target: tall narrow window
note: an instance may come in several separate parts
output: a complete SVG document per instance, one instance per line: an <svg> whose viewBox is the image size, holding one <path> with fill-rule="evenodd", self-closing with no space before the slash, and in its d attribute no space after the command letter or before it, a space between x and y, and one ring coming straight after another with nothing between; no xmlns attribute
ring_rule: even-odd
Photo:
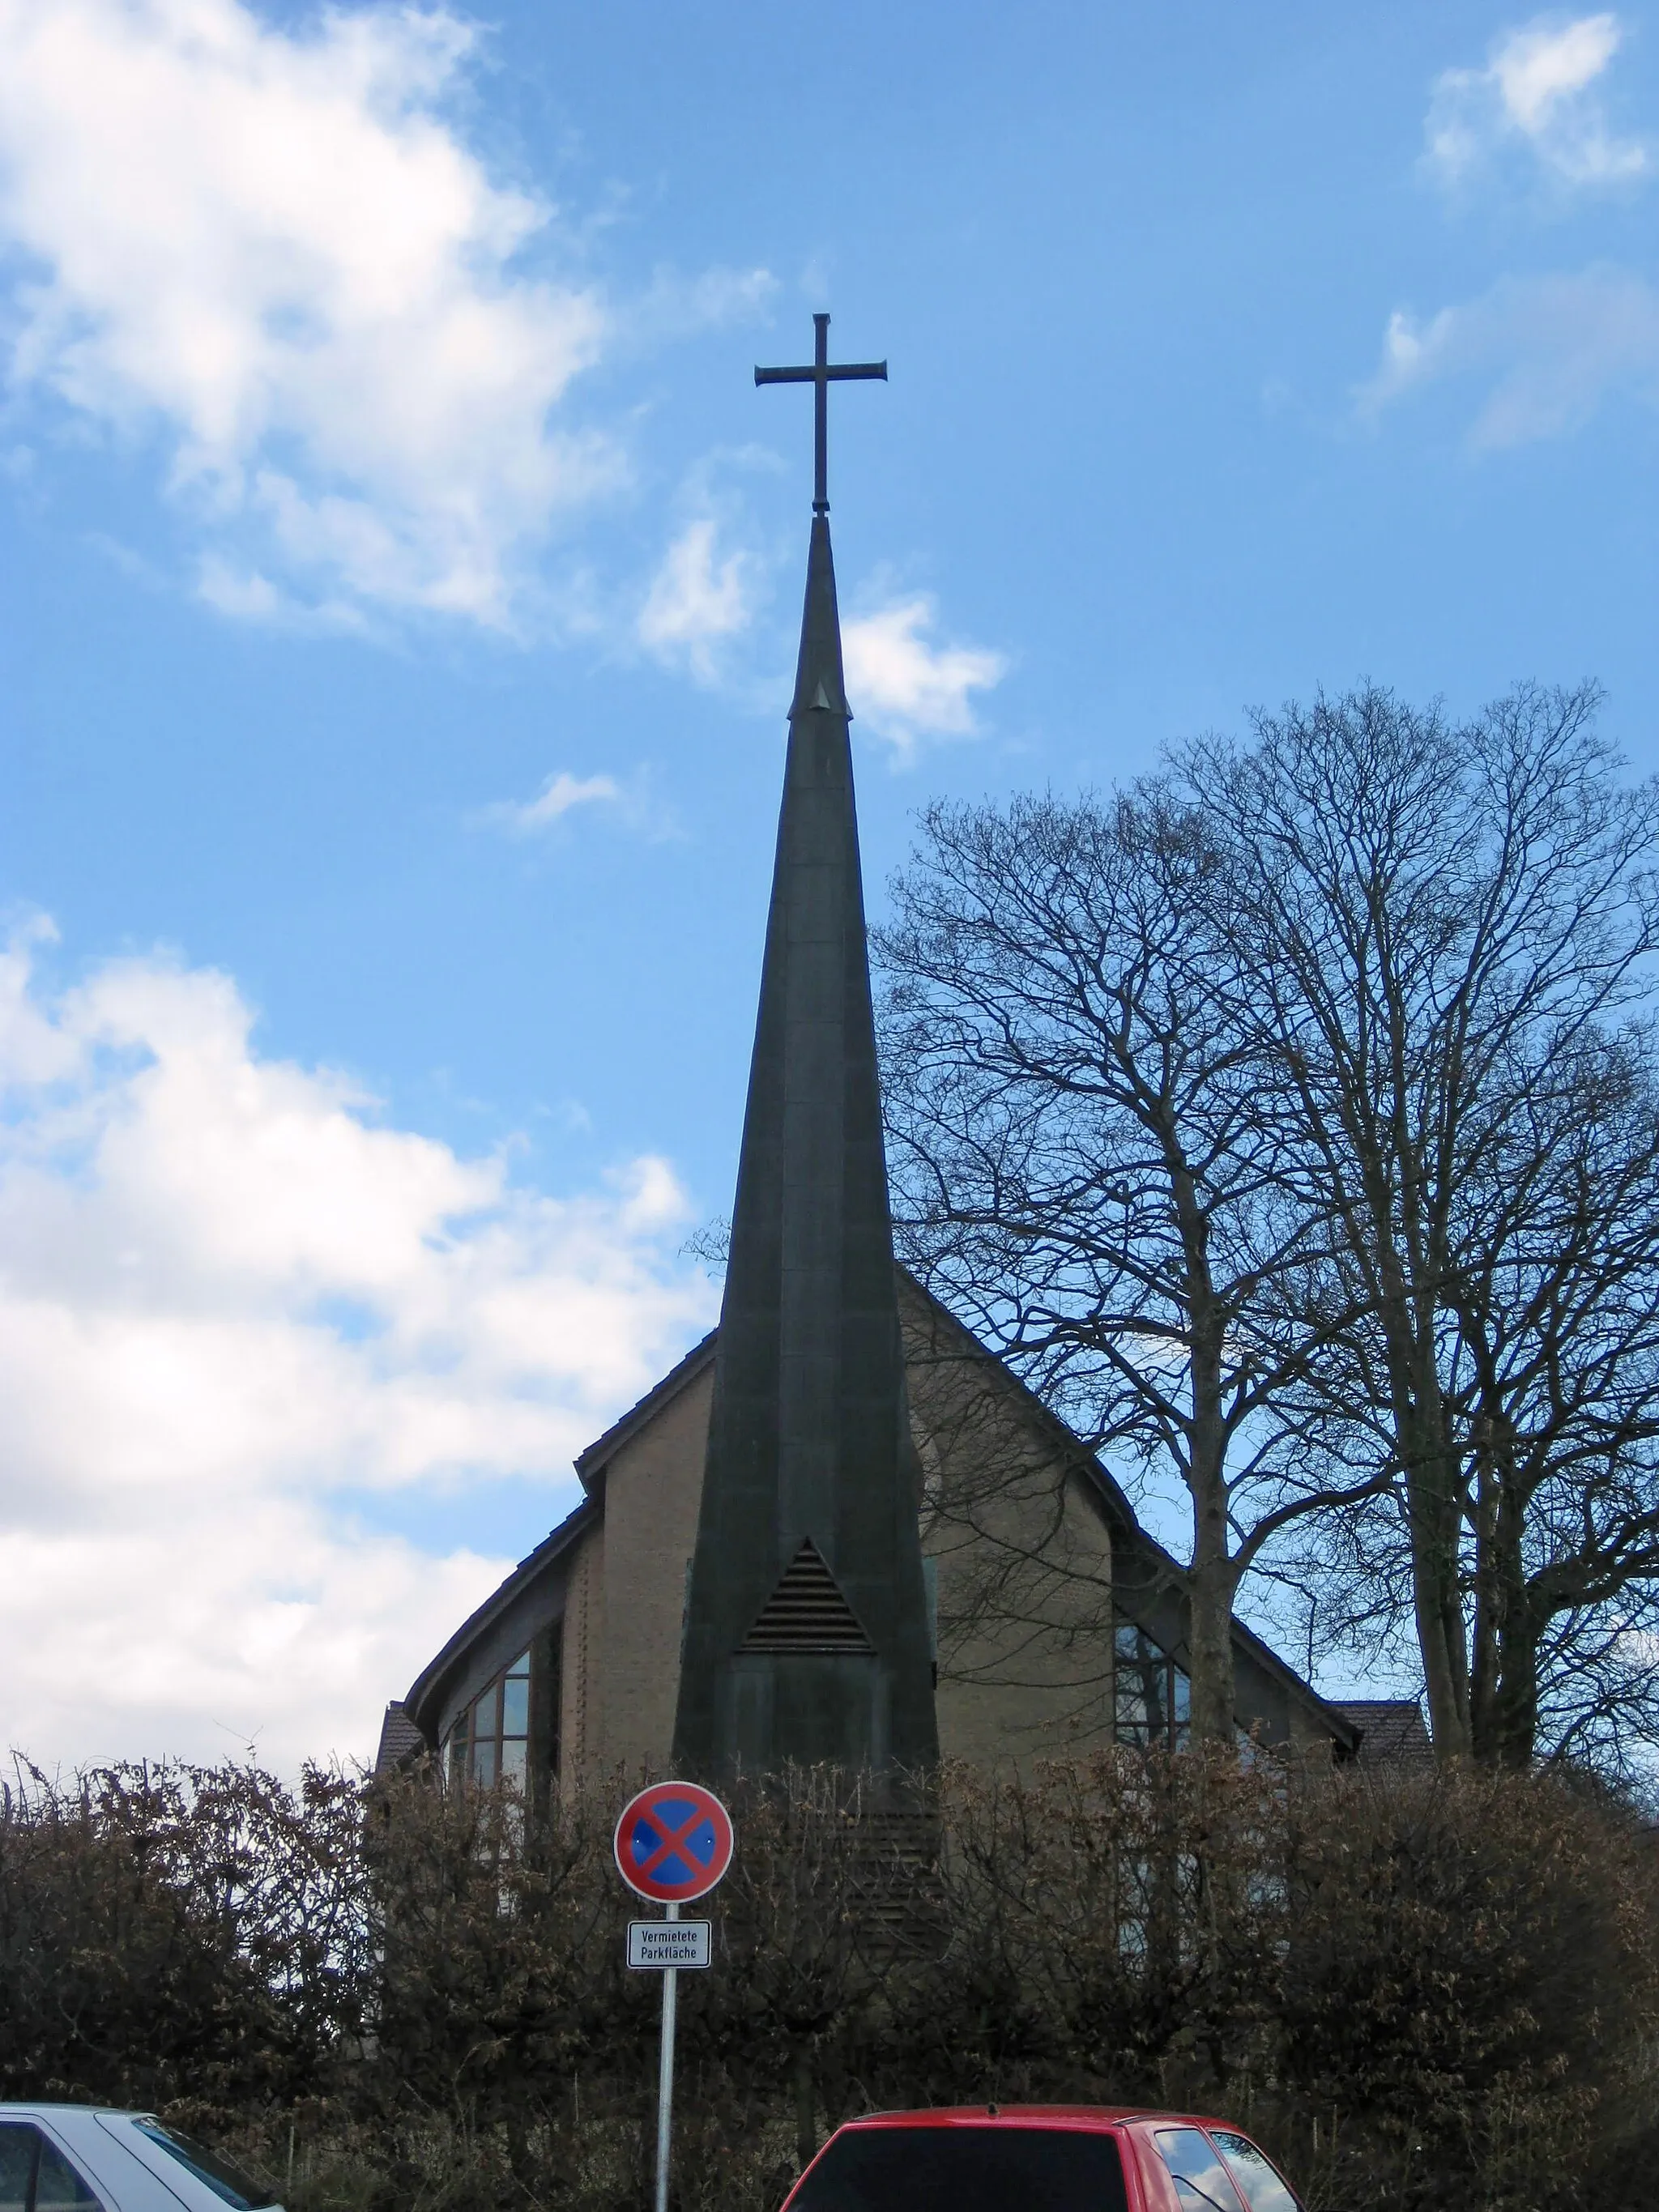
<svg viewBox="0 0 1659 2212"><path fill-rule="evenodd" d="M507 1672L501 1684L501 1738L498 1765L499 1778L523 1790L527 1779L531 1655L526 1649Z"/></svg>
<svg viewBox="0 0 1659 2212"><path fill-rule="evenodd" d="M446 1763L448 1779L459 1785L466 1780L471 1717L471 1709L469 1705L457 1718L445 1742Z"/></svg>
<svg viewBox="0 0 1659 2212"><path fill-rule="evenodd" d="M1187 1745L1190 1717L1190 1684L1187 1674L1163 1648L1138 1627L1122 1623L1116 1630L1115 1640L1115 1732L1118 1741L1151 1749L1179 1749Z"/></svg>
<svg viewBox="0 0 1659 2212"><path fill-rule="evenodd" d="M560 1775L562 1762L562 1647L563 1624L561 1620L543 1634L533 1648L536 1668L532 1675L531 1758L533 1772L550 1778Z"/></svg>

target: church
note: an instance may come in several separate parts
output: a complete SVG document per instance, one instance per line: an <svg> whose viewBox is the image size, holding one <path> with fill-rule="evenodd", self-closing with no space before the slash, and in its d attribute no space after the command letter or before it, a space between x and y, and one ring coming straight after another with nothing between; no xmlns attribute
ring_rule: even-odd
<svg viewBox="0 0 1659 2212"><path fill-rule="evenodd" d="M942 1758L994 1765L1122 1742L1178 1748L1187 1729L1187 1576L1144 1528L1106 1464L894 1260L826 478L828 384L885 376L885 364L830 365L823 315L811 367L757 371L757 382L811 382L816 409L816 479L803 623L720 1325L576 1460L582 1499L444 1645L385 1717L380 1764L431 1752L453 1778L538 1789L588 1775L719 1777L801 1759L914 1770ZM1242 1734L1342 1759L1426 1757L1428 1743L1414 1705L1330 1705L1243 1624L1234 1627L1235 1716Z"/></svg>

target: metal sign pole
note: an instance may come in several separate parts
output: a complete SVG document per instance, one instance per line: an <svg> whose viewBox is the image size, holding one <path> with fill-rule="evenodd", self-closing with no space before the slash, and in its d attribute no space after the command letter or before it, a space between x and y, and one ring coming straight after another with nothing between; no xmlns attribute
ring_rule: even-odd
<svg viewBox="0 0 1659 2212"><path fill-rule="evenodd" d="M712 1962L711 1923L696 1920L673 1935L682 1904L704 1896L720 1882L731 1863L735 1841L729 1814L715 1796L696 1782L665 1781L650 1784L629 1800L618 1818L613 1838L613 1853L621 1878L635 1894L664 1906L664 1923L629 1922L627 1954L630 1967L663 1971L663 1978L654 2212L668 2212L678 1967L707 1968Z"/></svg>
<svg viewBox="0 0 1659 2212"><path fill-rule="evenodd" d="M677 1969L671 1965L664 1970L660 2045L656 2170L655 2212L667 2212L669 2187L674 2046L677 2008ZM665 1917L671 1923L679 1919L679 1905L671 1901L665 1905Z"/></svg>

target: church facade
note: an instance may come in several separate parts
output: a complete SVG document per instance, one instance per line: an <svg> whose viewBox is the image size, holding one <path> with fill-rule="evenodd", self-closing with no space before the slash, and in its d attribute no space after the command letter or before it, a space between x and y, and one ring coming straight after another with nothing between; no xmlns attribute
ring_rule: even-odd
<svg viewBox="0 0 1659 2212"><path fill-rule="evenodd" d="M902 1271L897 1285L919 1482L916 1505L940 1755L993 1765L1124 1741L1178 1747L1186 1725L1186 1572L1145 1530L1106 1465ZM447 1773L487 1782L671 1771L690 1574L699 1516L718 1338L714 1331L576 1461L583 1499L445 1644L387 1717L385 1752L441 1751ZM1271 1743L1330 1746L1334 1757L1354 1756L1373 1725L1373 1711L1327 1705L1261 1639L1240 1625L1234 1635L1237 1725ZM809 1573L777 1595L805 1639L834 1592Z"/></svg>
<svg viewBox="0 0 1659 2212"><path fill-rule="evenodd" d="M849 741L825 480L827 386L840 377L885 377L885 364L831 367L821 315L813 365L756 376L815 385L817 466L805 599L721 1325L576 1461L583 1499L444 1646L387 1717L383 1757L429 1748L455 1778L528 1786L610 1772L719 1778L795 1760L915 1770L941 1756L991 1764L1121 1741L1178 1747L1187 1729L1187 1577L1145 1530L1103 1462L894 1261ZM1374 1720L1328 1705L1242 1626L1233 1638L1237 1727L1265 1741L1355 1755Z"/></svg>

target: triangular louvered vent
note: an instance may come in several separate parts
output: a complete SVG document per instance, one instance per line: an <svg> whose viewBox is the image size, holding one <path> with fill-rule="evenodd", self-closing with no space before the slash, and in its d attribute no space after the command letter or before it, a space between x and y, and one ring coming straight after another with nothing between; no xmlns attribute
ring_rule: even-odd
<svg viewBox="0 0 1659 2212"><path fill-rule="evenodd" d="M739 1648L748 1653L870 1652L874 1649L836 1583L830 1567L808 1538L801 1545Z"/></svg>

